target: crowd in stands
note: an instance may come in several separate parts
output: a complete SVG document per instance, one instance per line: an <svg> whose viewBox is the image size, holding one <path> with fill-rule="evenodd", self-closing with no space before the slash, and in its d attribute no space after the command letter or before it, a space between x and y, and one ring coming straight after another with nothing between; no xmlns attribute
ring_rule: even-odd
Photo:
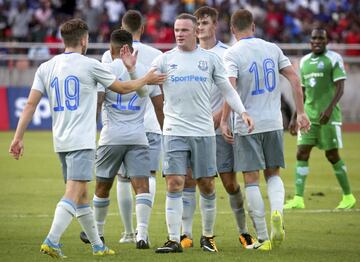
<svg viewBox="0 0 360 262"><path fill-rule="evenodd" d="M356 0L184 0L180 1L172 0L72 0L0 0L0 41L41 42L51 43L60 42L58 28L60 23L71 17L79 17L85 20L89 26L90 42L108 42L111 31L119 26L122 15L129 9L138 9L146 18L146 27L142 41L150 43L174 43L174 37L172 28L176 15L182 12L192 13L198 6L207 5L216 7L219 12L219 21L217 38L226 43L231 42L231 33L229 29L229 20L233 11L239 8L246 8L253 13L257 27L256 35L267 40L282 43L308 43L311 29L316 26L324 26L327 30L332 43L360 43L360 1ZM359 56L360 50L347 50L346 55ZM54 53L57 50L49 50Z"/></svg>

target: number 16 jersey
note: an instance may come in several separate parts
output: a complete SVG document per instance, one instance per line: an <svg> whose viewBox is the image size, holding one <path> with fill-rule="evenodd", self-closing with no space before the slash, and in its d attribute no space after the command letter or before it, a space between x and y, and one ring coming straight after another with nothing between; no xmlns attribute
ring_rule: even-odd
<svg viewBox="0 0 360 262"><path fill-rule="evenodd" d="M241 39L234 45L225 51L224 58L224 63L228 76L237 78L237 91L244 105L246 110L253 119L255 124L255 128L252 134L284 129L283 128L281 109L281 94L279 84L279 70L291 65L290 61L283 53L280 48L276 45L258 38L251 37ZM248 135L247 127L240 116L236 114L235 121L235 128L234 132L243 135Z"/></svg>

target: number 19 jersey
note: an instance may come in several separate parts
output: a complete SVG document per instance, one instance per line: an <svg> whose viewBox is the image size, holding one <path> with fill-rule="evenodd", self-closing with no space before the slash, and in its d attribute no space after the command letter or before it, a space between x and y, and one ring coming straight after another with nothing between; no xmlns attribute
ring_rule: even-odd
<svg viewBox="0 0 360 262"><path fill-rule="evenodd" d="M241 39L234 45L227 50L224 55L224 62L228 76L237 78L237 91L247 111L254 121L255 128L252 134L284 129L283 128L281 109L281 94L279 86L279 70L291 65L290 61L283 53L280 48L276 45L258 38L251 37ZM243 135L248 135L247 127L240 116L236 114L235 124L235 128L234 132Z"/></svg>
<svg viewBox="0 0 360 262"><path fill-rule="evenodd" d="M110 86L115 80L115 75L111 74L99 61L89 58L78 53L65 53L56 56L41 65L36 72L32 88L48 95L51 109L52 119L53 140L55 152L67 152L71 151L96 148L96 117L97 95L97 82L106 87Z"/></svg>

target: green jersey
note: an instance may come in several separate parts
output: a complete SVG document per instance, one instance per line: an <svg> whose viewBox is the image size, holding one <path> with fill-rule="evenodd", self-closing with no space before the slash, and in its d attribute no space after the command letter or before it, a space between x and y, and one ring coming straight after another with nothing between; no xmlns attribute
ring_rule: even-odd
<svg viewBox="0 0 360 262"><path fill-rule="evenodd" d="M305 91L305 104L304 102L305 111L312 123L319 123L320 113L325 111L330 104L335 94L335 82L346 78L346 74L342 58L339 54L333 51L327 50L322 54L318 55L311 53L303 57L300 62L301 83ZM334 109L328 123L341 123L341 114L339 102Z"/></svg>

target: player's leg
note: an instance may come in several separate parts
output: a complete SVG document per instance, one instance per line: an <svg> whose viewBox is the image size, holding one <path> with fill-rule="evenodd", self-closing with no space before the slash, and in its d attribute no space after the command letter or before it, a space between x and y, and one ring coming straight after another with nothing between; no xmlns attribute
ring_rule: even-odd
<svg viewBox="0 0 360 262"><path fill-rule="evenodd" d="M146 134L149 144L150 164L151 175L149 178L149 188L152 199L153 204L154 204L156 192L156 172L160 170L161 149L161 135L159 134L154 133L150 132L147 132Z"/></svg>
<svg viewBox="0 0 360 262"><path fill-rule="evenodd" d="M181 244L182 248L188 248L193 247L193 238L192 231L193 223L193 219L196 207L196 180L192 178L192 172L190 167L187 170L187 176L186 174L182 199L183 203L182 225Z"/></svg>
<svg viewBox="0 0 360 262"><path fill-rule="evenodd" d="M335 174L338 182L341 187L343 194L342 199L339 204L338 203L337 209L347 209L354 208L356 203L356 199L352 193L350 185L347 174L347 169L344 162L340 157L339 154L338 149L330 149L332 150L327 150L325 153L328 160L332 165Z"/></svg>
<svg viewBox="0 0 360 262"><path fill-rule="evenodd" d="M93 254L97 255L114 254L114 252L106 247L102 242L99 237L97 229L95 225L93 213L89 203L87 182L92 180L92 175L95 152L94 150L81 150L64 153L59 154L63 169L63 173L66 183L66 190L63 199L59 202L51 229L48 236L41 247L41 252L57 257L63 257L63 256L58 243L61 236L75 215L85 232L89 233L89 238L93 248Z"/></svg>
<svg viewBox="0 0 360 262"><path fill-rule="evenodd" d="M114 146L101 146L97 149L96 168L96 187L94 197L93 196L94 215L97 226L98 233L102 240L104 239L104 227L105 221L110 203L109 194L111 188L113 183L114 178L123 158L124 150L121 146ZM90 236L89 236L86 231L80 233L80 239L85 243L91 242Z"/></svg>
<svg viewBox="0 0 360 262"><path fill-rule="evenodd" d="M214 238L214 227L216 215L216 204L215 181L215 176L217 175L216 160L216 141L215 137L188 137L189 144L191 147L191 165L193 173L193 178L197 180L197 184L200 192L200 199L199 204L202 220L202 235L200 241L200 245L204 251L213 252L218 252Z"/></svg>
<svg viewBox="0 0 360 262"><path fill-rule="evenodd" d="M285 167L284 155L283 140L283 130L277 130L275 131L267 132L263 134L263 141L262 146L264 154L266 168L264 172L265 179L267 183L267 193L270 204L271 212L271 241L273 246L276 247L280 246L285 237L284 225L283 216L283 210L285 195L285 190L283 182L280 176L280 167L283 168Z"/></svg>
<svg viewBox="0 0 360 262"><path fill-rule="evenodd" d="M106 220L110 203L109 193L113 184L113 181L114 177L108 179L97 177L97 178L94 197L93 196L94 215L98 231L100 238L104 239L104 227Z"/></svg>
<svg viewBox="0 0 360 262"><path fill-rule="evenodd" d="M165 207L167 228L169 236L168 235L168 240L163 246L156 249L155 253L175 253L182 252L182 248L180 242L181 221L183 210L183 205L182 196L187 168L189 146L187 145L186 138L177 136L163 136L163 174L166 180L167 191Z"/></svg>
<svg viewBox="0 0 360 262"><path fill-rule="evenodd" d="M271 249L271 242L270 242L265 219L265 207L259 186L259 170L265 169L265 163L261 141L261 134L257 134L244 136L240 136L239 134L235 134L234 139L234 169L238 172L243 172L245 187L245 193L248 205L248 211L253 223L254 227L256 230L258 241L253 246L254 249L264 250L266 251Z"/></svg>
<svg viewBox="0 0 360 262"><path fill-rule="evenodd" d="M318 145L319 140L318 139L320 130L320 126L312 123L310 130L306 133L298 133L297 142L296 164L295 171L295 195L293 199L288 200L284 206L284 209L301 208L305 208L304 198L304 194L306 179L309 173L309 166L308 161L310 157L311 151L314 146Z"/></svg>
<svg viewBox="0 0 360 262"><path fill-rule="evenodd" d="M41 246L40 251L53 257L65 257L60 248L59 242L62 235L71 222L73 218L76 214L76 197L66 199L64 195L63 197L58 203L55 210L54 216L50 230L45 240ZM72 188L73 182L67 183L67 172L68 174L66 158L67 153L58 153L59 158L62 166L62 171L66 187ZM68 191L68 189L65 190Z"/></svg>
<svg viewBox="0 0 360 262"><path fill-rule="evenodd" d="M152 200L152 196L149 191L150 163L149 154L149 150L148 146L134 145L129 147L129 149L126 154L124 162L124 165L131 180L131 183L134 189L136 196L135 206L137 226L136 227L137 234L136 235L136 248L141 249L149 249L149 243L148 230L152 207L153 205Z"/></svg>
<svg viewBox="0 0 360 262"><path fill-rule="evenodd" d="M267 184L267 192L271 210L271 241L273 247L279 247L283 241L285 237L284 225L283 216L283 210L285 194L284 184L280 176L280 168L268 168L264 170L265 177Z"/></svg>
<svg viewBox="0 0 360 262"><path fill-rule="evenodd" d="M122 220L124 227L124 231L121 238L120 237L119 243L135 243L136 241L134 229L133 224L133 197L130 178L126 174L127 172L122 164L117 176L117 199L120 216Z"/></svg>
<svg viewBox="0 0 360 262"><path fill-rule="evenodd" d="M225 141L221 135L216 135L216 155L217 169L221 179L223 185L229 197L230 206L234 214L238 229L239 233L239 240L243 247L248 248L252 248L254 241L252 237L248 232L246 221L245 211L244 206L244 201L240 186L237 180L236 174L237 173L233 172L234 168L234 157L233 146Z"/></svg>
<svg viewBox="0 0 360 262"><path fill-rule="evenodd" d="M341 187L343 192L343 196L341 201L337 207L339 209L347 209L355 207L356 200L351 191L351 189L347 174L347 169L344 162L340 157L338 148L342 148L341 126L337 125L330 124L321 126L320 138L321 148L325 150L325 154L327 159L332 165L334 172L339 184Z"/></svg>

